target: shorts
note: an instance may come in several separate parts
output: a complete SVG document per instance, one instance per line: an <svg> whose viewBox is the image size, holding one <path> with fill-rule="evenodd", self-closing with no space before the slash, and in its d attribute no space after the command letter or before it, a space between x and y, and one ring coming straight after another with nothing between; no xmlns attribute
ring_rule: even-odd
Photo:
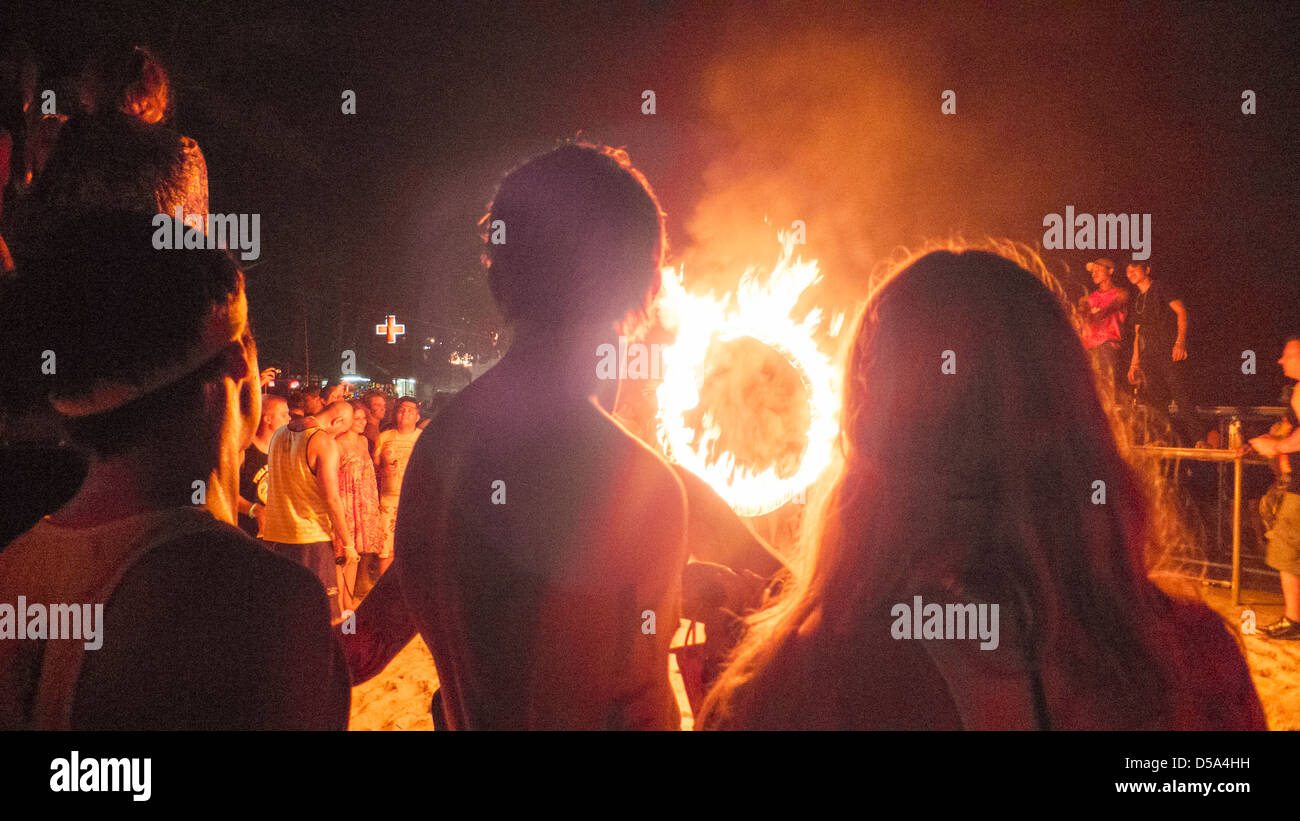
<svg viewBox="0 0 1300 821"><path fill-rule="evenodd" d="M394 556L395 529L398 507L397 499L388 499L381 497L379 506L382 537L381 549L378 555L382 559L390 559Z"/></svg>
<svg viewBox="0 0 1300 821"><path fill-rule="evenodd" d="M303 544L291 544L266 541L265 545L278 555L301 565L314 573L321 582L330 603L331 621L338 620L342 615L339 600L339 592L333 543L329 541Z"/></svg>
<svg viewBox="0 0 1300 821"><path fill-rule="evenodd" d="M1272 568L1300 577L1300 494L1288 492L1284 494L1273 525L1266 534L1266 563Z"/></svg>

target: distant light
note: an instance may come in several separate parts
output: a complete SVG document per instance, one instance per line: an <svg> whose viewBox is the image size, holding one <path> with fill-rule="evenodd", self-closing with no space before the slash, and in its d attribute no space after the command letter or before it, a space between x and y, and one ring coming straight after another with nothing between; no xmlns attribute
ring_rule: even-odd
<svg viewBox="0 0 1300 821"><path fill-rule="evenodd" d="M347 376L343 376L340 381L347 382L364 382L369 381L368 378L362 376L356 375L351 375Z"/></svg>
<svg viewBox="0 0 1300 821"><path fill-rule="evenodd" d="M300 386L300 381L296 379L290 382L289 387L291 389L298 389Z"/></svg>

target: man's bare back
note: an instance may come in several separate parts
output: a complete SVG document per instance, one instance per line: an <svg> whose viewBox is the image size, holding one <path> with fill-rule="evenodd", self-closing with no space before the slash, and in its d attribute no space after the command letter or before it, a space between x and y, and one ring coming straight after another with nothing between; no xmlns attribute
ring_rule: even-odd
<svg viewBox="0 0 1300 821"><path fill-rule="evenodd" d="M627 433L595 403L553 393L530 369L503 362L457 397L415 446L404 484L398 526L396 564L405 598L438 666L449 721L454 728L615 728L676 729L680 720L668 678L666 650L679 621L681 571L686 561L684 490L666 462Z"/></svg>

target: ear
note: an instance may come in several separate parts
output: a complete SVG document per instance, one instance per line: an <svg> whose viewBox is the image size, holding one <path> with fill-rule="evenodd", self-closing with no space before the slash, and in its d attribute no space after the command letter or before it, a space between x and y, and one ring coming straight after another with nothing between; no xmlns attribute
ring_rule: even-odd
<svg viewBox="0 0 1300 821"><path fill-rule="evenodd" d="M254 429L260 423L262 414L258 365L255 348L248 347L241 341L231 341L222 352L222 369L225 376L234 382L239 397L240 413L246 418L251 418Z"/></svg>
<svg viewBox="0 0 1300 821"><path fill-rule="evenodd" d="M256 371L256 357L253 353L253 362L250 363L244 345L239 341L231 341L222 352L223 360L223 372L233 380L239 382L246 379Z"/></svg>

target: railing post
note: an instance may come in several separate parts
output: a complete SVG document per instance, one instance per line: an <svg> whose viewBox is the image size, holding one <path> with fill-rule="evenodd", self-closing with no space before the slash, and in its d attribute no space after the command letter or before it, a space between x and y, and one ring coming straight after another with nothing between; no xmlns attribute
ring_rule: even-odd
<svg viewBox="0 0 1300 821"><path fill-rule="evenodd" d="M1231 600L1234 607L1240 605L1241 538L1241 516L1243 465L1242 455L1239 450L1234 462L1232 537L1232 559Z"/></svg>

